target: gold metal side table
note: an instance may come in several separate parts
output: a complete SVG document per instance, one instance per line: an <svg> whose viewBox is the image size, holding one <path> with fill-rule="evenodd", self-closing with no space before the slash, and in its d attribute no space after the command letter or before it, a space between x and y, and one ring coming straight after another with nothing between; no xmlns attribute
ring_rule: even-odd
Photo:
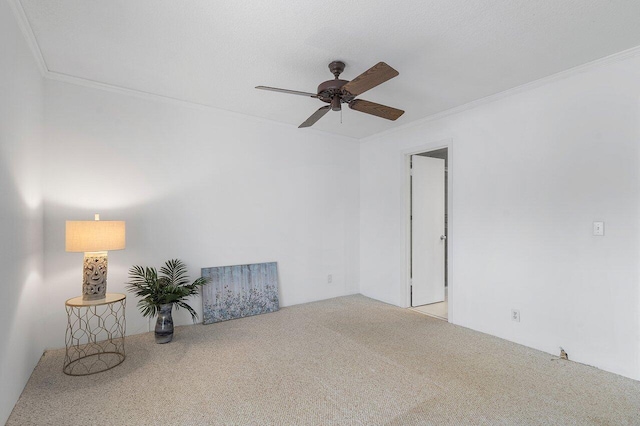
<svg viewBox="0 0 640 426"><path fill-rule="evenodd" d="M68 318L68 323L65 340L66 346L66 352L63 369L65 374L76 376L88 375L108 370L122 363L125 358L124 340L126 325L125 315L126 295L118 293L107 293L105 298L96 300L83 300L82 296L77 297L67 300L65 304Z"/></svg>

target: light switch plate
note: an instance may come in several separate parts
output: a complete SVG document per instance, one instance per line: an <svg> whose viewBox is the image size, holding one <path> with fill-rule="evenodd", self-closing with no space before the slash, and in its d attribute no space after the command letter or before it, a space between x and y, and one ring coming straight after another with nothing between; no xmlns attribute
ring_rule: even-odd
<svg viewBox="0 0 640 426"><path fill-rule="evenodd" d="M596 236L604 236L604 222L598 221L594 221L593 224L593 235Z"/></svg>

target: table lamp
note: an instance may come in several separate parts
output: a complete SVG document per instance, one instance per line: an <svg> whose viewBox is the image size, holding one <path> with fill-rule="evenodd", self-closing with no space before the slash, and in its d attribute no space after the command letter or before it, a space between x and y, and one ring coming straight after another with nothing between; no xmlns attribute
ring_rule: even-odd
<svg viewBox="0 0 640 426"><path fill-rule="evenodd" d="M84 300L94 300L106 298L107 274L107 266L108 262L107 251L112 250L120 250L125 248L125 221L100 221L97 213L94 221L66 221L66 252L84 252L83 281L82 295Z"/></svg>

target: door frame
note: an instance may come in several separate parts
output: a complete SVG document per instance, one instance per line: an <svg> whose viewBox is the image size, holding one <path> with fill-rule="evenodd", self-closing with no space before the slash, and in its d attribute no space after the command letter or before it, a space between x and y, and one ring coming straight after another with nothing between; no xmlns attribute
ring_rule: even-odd
<svg viewBox="0 0 640 426"><path fill-rule="evenodd" d="M452 152L453 140L448 138L431 142L402 151L402 163L403 179L402 192L404 196L403 205L403 215L402 220L404 233L403 237L405 246L404 257L403 280L402 292L400 300L404 300L405 307L411 307L411 156L414 155L446 148L448 149L447 168L448 175L447 184L447 226L448 230L447 237L447 276L448 298L448 322L453 323L454 319L455 305L454 301L455 297L454 283L453 265L451 253L453 229L452 190L453 185L452 162Z"/></svg>

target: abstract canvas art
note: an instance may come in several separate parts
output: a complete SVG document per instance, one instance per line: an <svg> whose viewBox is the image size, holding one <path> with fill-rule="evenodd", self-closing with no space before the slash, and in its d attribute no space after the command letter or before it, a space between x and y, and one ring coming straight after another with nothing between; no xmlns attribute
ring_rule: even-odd
<svg viewBox="0 0 640 426"><path fill-rule="evenodd" d="M202 288L203 304L203 323L207 324L276 311L279 309L277 266L276 262L268 263L202 268L202 277L211 277L211 282Z"/></svg>

